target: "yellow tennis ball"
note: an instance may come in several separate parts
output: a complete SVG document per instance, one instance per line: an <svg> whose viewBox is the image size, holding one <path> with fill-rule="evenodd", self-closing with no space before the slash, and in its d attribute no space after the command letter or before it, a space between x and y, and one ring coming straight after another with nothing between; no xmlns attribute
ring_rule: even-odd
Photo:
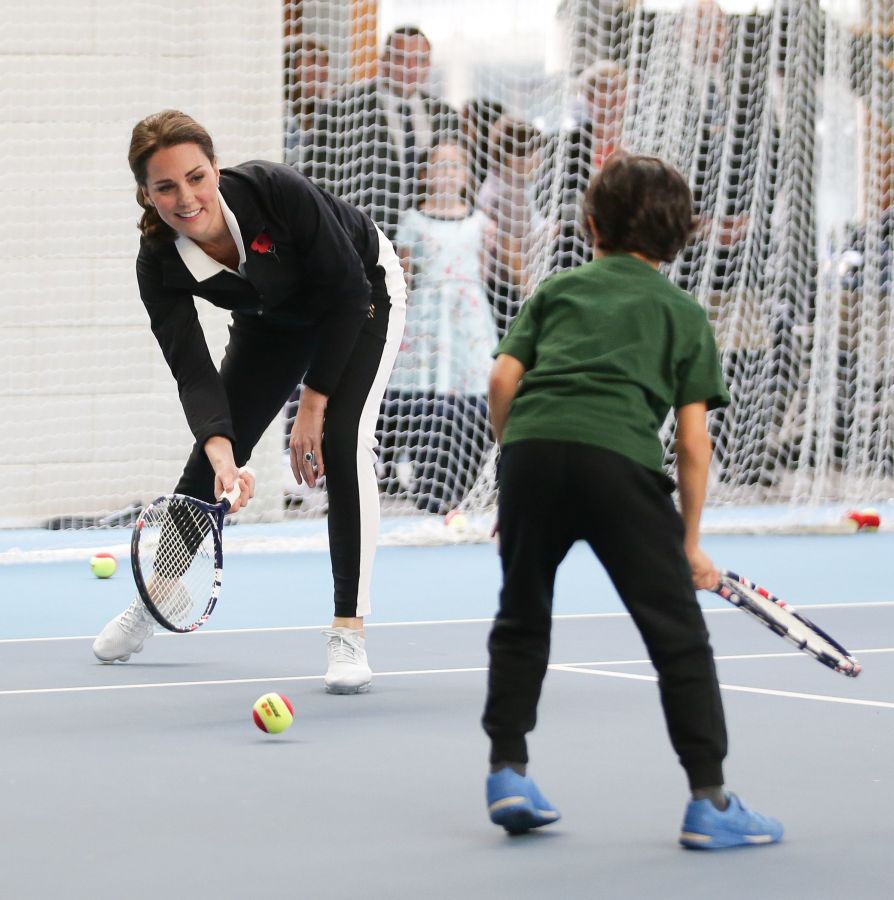
<svg viewBox="0 0 894 900"><path fill-rule="evenodd" d="M468 527L468 522L464 514L457 510L453 510L445 516L445 525L450 528L458 530L463 530Z"/></svg>
<svg viewBox="0 0 894 900"><path fill-rule="evenodd" d="M101 552L94 555L90 561L91 570L96 577L103 579L111 577L116 572L117 564L114 555L110 553Z"/></svg>
<svg viewBox="0 0 894 900"><path fill-rule="evenodd" d="M268 733L277 734L283 732L293 724L293 705L285 696L275 692L270 692L258 698L253 707L253 720L257 727Z"/></svg>

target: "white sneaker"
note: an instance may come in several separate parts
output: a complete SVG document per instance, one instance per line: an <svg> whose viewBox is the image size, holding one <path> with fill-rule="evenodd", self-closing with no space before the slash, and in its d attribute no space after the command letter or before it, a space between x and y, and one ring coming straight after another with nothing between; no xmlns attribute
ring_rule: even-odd
<svg viewBox="0 0 894 900"><path fill-rule="evenodd" d="M138 596L125 611L107 624L94 641L93 650L96 657L103 663L126 662L132 654L142 651L144 641L153 635L154 620Z"/></svg>
<svg viewBox="0 0 894 900"><path fill-rule="evenodd" d="M365 692L369 689L372 675L367 659L365 648L365 639L359 631L345 627L333 627L322 632L327 638L328 667L324 681L326 692L338 694L349 694Z"/></svg>

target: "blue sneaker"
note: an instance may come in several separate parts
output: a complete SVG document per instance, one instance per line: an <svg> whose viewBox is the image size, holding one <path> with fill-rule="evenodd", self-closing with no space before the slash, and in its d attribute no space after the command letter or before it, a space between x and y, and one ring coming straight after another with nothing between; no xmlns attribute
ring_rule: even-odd
<svg viewBox="0 0 894 900"><path fill-rule="evenodd" d="M783 834L783 826L777 819L764 816L747 808L735 794L728 794L729 805L725 811L718 810L709 799L691 800L687 807L679 839L683 846L692 849L715 849L746 845L762 845L778 842Z"/></svg>
<svg viewBox="0 0 894 900"><path fill-rule="evenodd" d="M560 814L542 795L530 777L520 775L508 767L488 776L486 785L488 809L491 821L503 827L511 834L521 834L531 829L549 824L560 819Z"/></svg>

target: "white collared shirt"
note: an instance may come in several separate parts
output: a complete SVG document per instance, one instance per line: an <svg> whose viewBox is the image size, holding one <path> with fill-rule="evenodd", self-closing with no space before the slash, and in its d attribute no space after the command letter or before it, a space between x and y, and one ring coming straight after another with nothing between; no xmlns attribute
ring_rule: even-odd
<svg viewBox="0 0 894 900"><path fill-rule="evenodd" d="M414 143L416 150L427 148L431 145L432 137L431 123L423 99L417 91L407 98L401 97L388 91L382 87L380 81L380 93L383 98L388 128L394 142L403 154L405 137L402 120L399 111L399 106L404 103L410 104L413 124Z"/></svg>
<svg viewBox="0 0 894 900"><path fill-rule="evenodd" d="M227 205L219 189L217 194L224 219L238 250L239 256L238 272L212 258L191 238L181 235L175 240L175 245L183 262L192 276L198 281L205 281L223 271L227 271L245 278L244 269L246 258L244 245L238 223L234 215Z"/></svg>

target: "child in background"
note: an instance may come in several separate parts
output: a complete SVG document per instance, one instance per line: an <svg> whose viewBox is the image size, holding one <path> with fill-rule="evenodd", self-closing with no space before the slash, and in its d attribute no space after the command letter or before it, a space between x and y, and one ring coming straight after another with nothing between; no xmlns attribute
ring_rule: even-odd
<svg viewBox="0 0 894 900"><path fill-rule="evenodd" d="M406 330L389 387L392 403L398 401L397 455L410 463L418 507L441 514L457 506L474 482L490 444L486 411L486 392L492 351L498 337L483 283L485 233L491 224L483 214L472 210L465 196L470 175L467 156L458 143L444 142L433 147L420 171L424 194L417 208L406 211L399 224L396 242L409 279L410 295Z"/></svg>
<svg viewBox="0 0 894 900"><path fill-rule="evenodd" d="M487 174L477 196L477 206L492 222L494 227L488 243L486 282L489 301L493 309L500 337L504 334L527 296L534 275L533 263L547 236L547 223L538 206L538 185L543 171L542 136L534 126L504 114L492 126L489 137L490 162Z"/></svg>
<svg viewBox="0 0 894 900"><path fill-rule="evenodd" d="M583 207L597 259L545 281L526 304L499 347L489 387L491 423L502 448L499 507L500 547L503 575L500 608L489 639L490 673L483 723L492 743L487 798L491 820L515 834L556 821L560 816L526 774L526 734L532 730L549 655L553 586L557 568L575 540L586 540L605 567L643 637L655 669L671 742L687 775L692 794L679 839L685 847L708 849L779 841L783 826L754 812L724 790L722 765L727 749L724 715L707 628L693 588L712 588L719 575L699 544L699 525L711 452L705 411L728 402L710 326L701 306L657 271L660 261L671 262L690 238L693 218L691 192L680 174L659 159L617 153L610 158L588 188ZM673 482L663 471L659 431L671 407L675 410L680 513L672 501Z"/></svg>

